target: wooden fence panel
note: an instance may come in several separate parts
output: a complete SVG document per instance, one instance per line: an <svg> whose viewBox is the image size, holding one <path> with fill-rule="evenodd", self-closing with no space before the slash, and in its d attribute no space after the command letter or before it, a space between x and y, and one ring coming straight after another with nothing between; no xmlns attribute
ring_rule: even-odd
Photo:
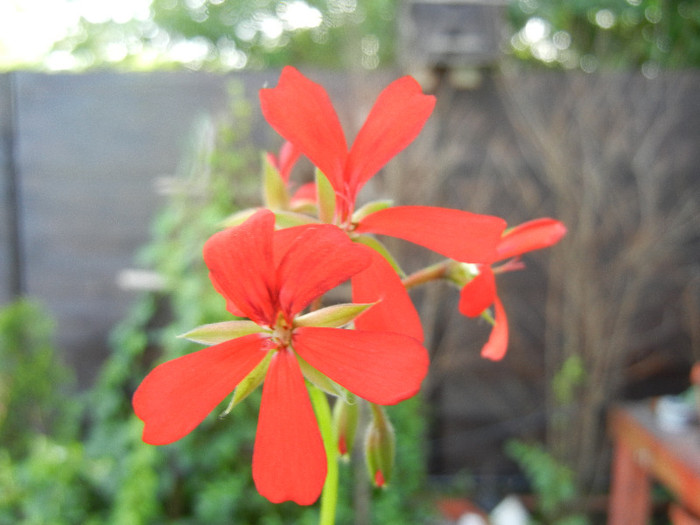
<svg viewBox="0 0 700 525"><path fill-rule="evenodd" d="M20 179L23 260L27 294L44 302L58 322L57 341L71 363L77 365L81 384L89 384L108 351L106 336L111 328L124 314L136 294L119 288L116 278L119 272L134 265L134 252L147 241L151 220L161 201L153 188L157 178L174 173L198 118L226 109L228 77L181 73L54 75L21 73L16 75L17 118L16 157ZM249 77L250 85L263 82L259 76Z"/></svg>
<svg viewBox="0 0 700 525"><path fill-rule="evenodd" d="M17 228L16 187L14 152L14 142L15 134L14 129L13 106L14 95L12 74L2 74L0 78L0 304L6 303L19 293L19 271L20 265L17 259L18 249L16 237Z"/></svg>

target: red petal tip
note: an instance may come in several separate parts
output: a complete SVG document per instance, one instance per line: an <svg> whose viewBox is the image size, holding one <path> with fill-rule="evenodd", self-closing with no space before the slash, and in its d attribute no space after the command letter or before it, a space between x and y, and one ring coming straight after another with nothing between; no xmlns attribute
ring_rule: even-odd
<svg viewBox="0 0 700 525"><path fill-rule="evenodd" d="M528 252L552 246L561 240L567 232L565 225L561 222L550 218L540 218L520 224L505 233L499 243L497 249L497 259L500 260L516 256Z"/></svg>

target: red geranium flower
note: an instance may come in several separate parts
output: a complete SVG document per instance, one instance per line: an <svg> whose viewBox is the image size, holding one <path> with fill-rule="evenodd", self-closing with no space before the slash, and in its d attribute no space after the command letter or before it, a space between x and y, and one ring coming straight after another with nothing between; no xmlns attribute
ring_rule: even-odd
<svg viewBox="0 0 700 525"><path fill-rule="evenodd" d="M261 90L260 95L262 112L268 123L312 161L330 181L337 194L339 220L342 224L350 218L357 194L364 184L386 164L395 155L413 141L432 112L435 102L434 97L422 94L420 87L415 80L407 76L396 80L381 93L366 122L359 133L350 152L347 147L344 133L329 97L324 88L308 79L293 67L288 66L283 69L277 88Z"/></svg>
<svg viewBox="0 0 700 525"><path fill-rule="evenodd" d="M496 291L495 274L523 268L518 256L527 252L551 246L557 243L566 233L566 228L563 223L549 218L542 218L526 222L504 233L498 245L494 262L511 259L500 267L492 268L490 264L475 264L476 276L466 283L461 290L459 308L461 313L469 317L481 316L488 307L494 305L494 325L488 341L482 350L482 356L494 360L501 360L506 353L508 341L508 325L505 311Z"/></svg>
<svg viewBox="0 0 700 525"><path fill-rule="evenodd" d="M269 124L311 160L329 180L336 194L335 223L351 234L372 233L392 236L413 242L456 260L483 263L492 261L506 222L499 218L464 211L424 206L404 206L382 209L358 219L353 217L357 194L367 181L373 176L393 157L413 141L431 114L435 104L435 98L422 93L419 84L408 75L395 81L382 91L349 151L339 120L325 89L307 78L292 67L285 67L275 88L261 90L260 95L262 112Z"/></svg>
<svg viewBox="0 0 700 525"><path fill-rule="evenodd" d="M133 396L135 414L145 422L143 441L158 445L171 443L187 435L238 385L264 382L253 460L253 477L259 492L273 502L291 500L301 504L311 504L318 498L324 483L327 466L323 444L304 381L304 373L313 375L312 380L320 374L370 402L378 404L394 404L416 394L429 366L427 352L417 340L400 333L341 329L329 321L313 323L315 312L301 317L301 313L314 299L371 265L368 248L351 242L345 234L333 225L310 225L274 231L274 214L262 209L241 225L215 234L205 243L204 256L214 287L226 298L228 311L251 321L232 321L202 328L215 327L220 335L230 331L233 338L157 366L144 380Z"/></svg>

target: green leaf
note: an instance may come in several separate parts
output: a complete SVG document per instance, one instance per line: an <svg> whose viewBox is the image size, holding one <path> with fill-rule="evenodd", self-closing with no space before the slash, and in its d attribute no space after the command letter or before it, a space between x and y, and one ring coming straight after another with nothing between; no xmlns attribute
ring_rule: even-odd
<svg viewBox="0 0 700 525"><path fill-rule="evenodd" d="M336 200L335 192L330 182L327 178L321 171L317 169L315 175L317 191L318 207L318 211L321 222L328 223L332 223L334 219Z"/></svg>
<svg viewBox="0 0 700 525"><path fill-rule="evenodd" d="M402 279L407 276L391 253L379 240L374 237L367 235L360 235L354 238L355 241L365 245L374 250L384 257Z"/></svg>
<svg viewBox="0 0 700 525"><path fill-rule="evenodd" d="M294 321L294 327L303 326L328 327L339 328L348 324L376 303L368 303L364 304L358 303L346 303L331 306L317 310L296 318Z"/></svg>
<svg viewBox="0 0 700 525"><path fill-rule="evenodd" d="M248 320L238 320L202 325L178 337L187 339L201 344L212 345L251 334L264 332L264 329L252 321Z"/></svg>
<svg viewBox="0 0 700 525"><path fill-rule="evenodd" d="M284 181L277 168L271 164L267 155L263 153L263 201L266 207L274 210L281 209L287 209L289 205L289 194Z"/></svg>

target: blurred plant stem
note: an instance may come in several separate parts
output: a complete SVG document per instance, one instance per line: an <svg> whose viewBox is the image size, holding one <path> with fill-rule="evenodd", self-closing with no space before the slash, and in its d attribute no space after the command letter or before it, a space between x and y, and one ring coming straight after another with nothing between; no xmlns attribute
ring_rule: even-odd
<svg viewBox="0 0 700 525"><path fill-rule="evenodd" d="M325 393L313 385L309 385L310 394L321 432L328 462L328 469L325 483L321 497L320 519L319 525L334 525L338 498L338 456L337 441L333 425L331 410Z"/></svg>

